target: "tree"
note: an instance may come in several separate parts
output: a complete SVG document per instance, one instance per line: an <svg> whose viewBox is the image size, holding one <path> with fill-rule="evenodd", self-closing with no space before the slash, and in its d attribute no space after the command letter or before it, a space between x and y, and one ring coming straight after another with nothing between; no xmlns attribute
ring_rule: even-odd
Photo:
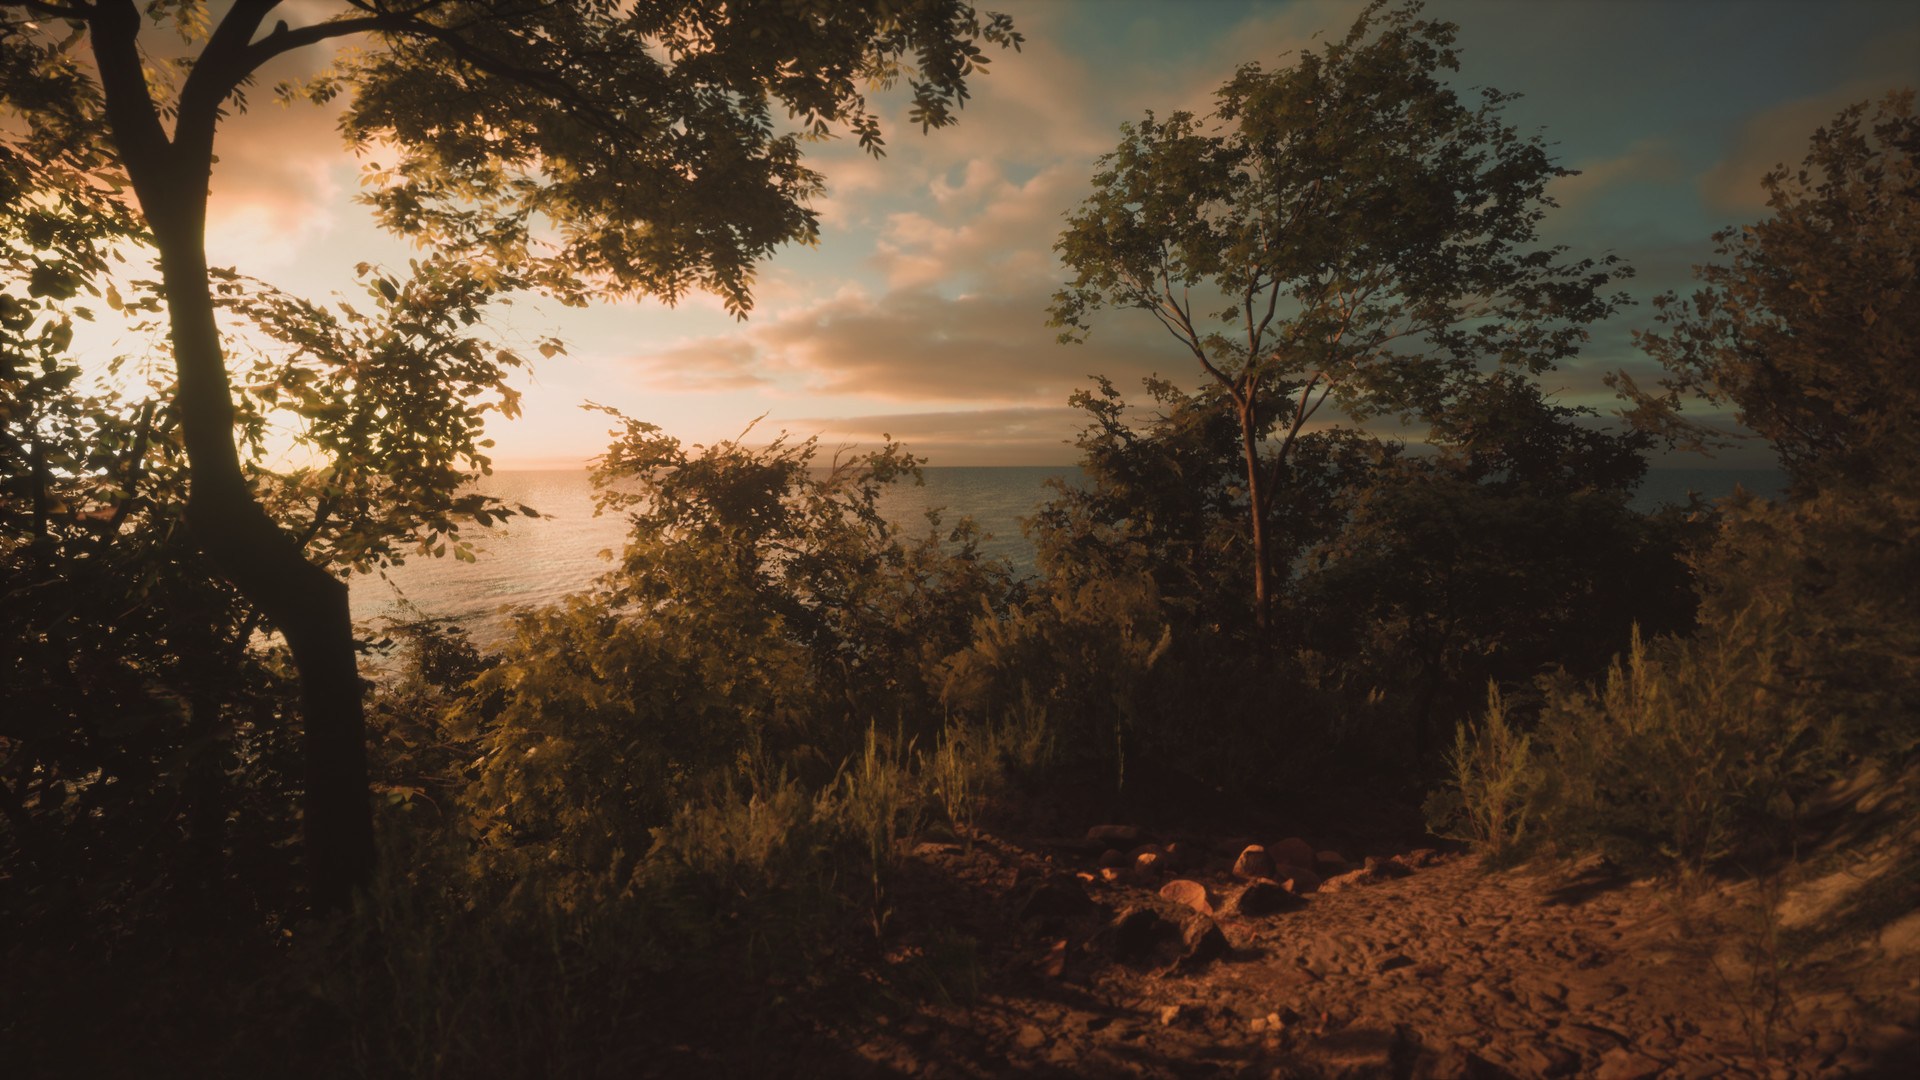
<svg viewBox="0 0 1920 1080"><path fill-rule="evenodd" d="M1478 108L1462 103L1436 73L1457 67L1454 24L1417 20L1418 0L1390 9L1374 0L1343 39L1275 73L1247 64L1215 94L1220 106L1205 120L1183 112L1126 126L1119 148L1102 158L1091 197L1074 210L1055 248L1075 275L1050 308L1063 341L1084 340L1089 315L1102 306L1148 310L1191 354L1236 420L1250 542L1252 608L1258 628L1268 627L1276 566L1269 519L1281 478L1304 430L1327 402L1356 422L1378 415L1414 416L1489 360L1537 372L1577 351L1587 323L1610 315L1626 297L1600 291L1628 271L1613 258L1559 263L1561 248L1533 249L1536 223L1553 204L1544 187L1568 171L1552 165L1538 136L1525 140L1498 118L1509 95L1482 89Z"/></svg>
<svg viewBox="0 0 1920 1080"><path fill-rule="evenodd" d="M1636 624L1650 634L1682 631L1690 625L1695 600L1683 554L1687 525L1678 511L1643 516L1627 504L1645 471L1646 434L1600 430L1583 423L1590 411L1551 404L1532 380L1508 370L1490 377L1433 417L1427 440L1440 450L1432 456L1400 455L1338 496L1341 526L1308 560L1300 586L1313 649L1338 661L1353 682L1407 695L1415 760L1426 766L1435 716L1484 703L1487 683L1523 687L1545 670L1564 669L1581 678L1597 676Z"/></svg>
<svg viewBox="0 0 1920 1080"><path fill-rule="evenodd" d="M30 146L85 146L121 167L156 244L177 381L168 407L178 419L191 474L186 517L198 545L287 640L299 669L305 730L305 847L315 905L337 907L371 871L373 850L362 703L344 582L307 557L252 493L234 438L235 403L205 251L208 189L219 122L264 65L288 53L355 36L366 43L308 84L279 86L281 100L350 98L342 123L349 144L398 155L367 197L384 226L504 274L518 274L574 304L594 295L658 294L672 301L696 286L718 293L738 315L749 309L752 265L781 243L815 236L815 218L805 205L821 178L801 164L800 140L844 127L877 154L882 140L858 86L908 77L922 130L947 124L985 60L979 43L1018 44L1004 16L981 20L959 0L802 5L704 0L634 5L497 0L350 0L328 19L298 27L266 21L280 0L238 0L215 20L198 0L15 0L0 20L0 99L23 114ZM189 56L162 61L141 43L145 21L174 29ZM775 100L796 120L799 131L775 131Z"/></svg>
<svg viewBox="0 0 1920 1080"><path fill-rule="evenodd" d="M1814 133L1808 153L1797 173L1780 166L1761 179L1774 215L1760 223L1715 232L1716 253L1732 262L1695 267L1695 278L1706 285L1684 302L1672 291L1654 300L1664 332L1635 332L1638 344L1667 370L1658 394L1642 389L1623 371L1609 381L1633 405L1625 416L1674 445L1702 451L1732 445L1730 434L1680 413L1687 398L1736 409L1734 419L1768 442L1796 484L1817 488L1833 482L1875 483L1908 470L1920 448L1920 379L1915 352L1920 326L1920 119L1912 115L1913 91L1889 93L1863 131L1866 102L1851 105Z"/></svg>

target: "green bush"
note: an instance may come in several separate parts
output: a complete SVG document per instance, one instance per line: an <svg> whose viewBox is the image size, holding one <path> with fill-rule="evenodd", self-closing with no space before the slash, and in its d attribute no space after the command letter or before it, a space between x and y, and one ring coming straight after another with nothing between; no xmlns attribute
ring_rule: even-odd
<svg viewBox="0 0 1920 1080"><path fill-rule="evenodd" d="M1425 807L1435 834L1470 841L1497 861L1523 850L1528 839L1532 797L1538 782L1530 737L1518 731L1508 716L1508 706L1496 684L1488 684L1488 708L1481 725L1457 725L1455 741L1447 759L1452 786L1438 789Z"/></svg>

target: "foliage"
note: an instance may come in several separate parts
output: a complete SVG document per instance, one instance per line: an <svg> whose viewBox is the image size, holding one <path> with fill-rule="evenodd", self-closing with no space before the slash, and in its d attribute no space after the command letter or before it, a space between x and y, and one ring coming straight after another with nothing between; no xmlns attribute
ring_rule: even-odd
<svg viewBox="0 0 1920 1080"><path fill-rule="evenodd" d="M1377 415L1421 416L1489 361L1537 372L1576 353L1588 323L1608 316L1625 298L1600 292L1618 275L1615 257L1558 264L1559 249L1531 250L1550 181L1568 173L1550 163L1540 136L1525 140L1499 119L1508 95L1483 88L1478 108L1463 104L1437 73L1457 67L1454 24L1418 20L1418 1L1392 8L1378 0L1364 10L1345 37L1275 73L1245 65L1215 94L1220 104L1209 119L1183 112L1126 126L1120 147L1100 160L1092 196L1072 213L1056 248L1076 276L1054 299L1052 314L1065 342L1084 339L1089 314L1105 306L1149 311L1197 361L1237 431L1250 570L1244 584L1259 628L1270 625L1272 576L1287 569L1267 536L1295 442L1325 402L1356 422Z"/></svg>
<svg viewBox="0 0 1920 1080"><path fill-rule="evenodd" d="M799 142L845 128L878 155L879 126L858 88L908 78L922 130L946 125L986 60L980 43L1019 46L1010 22L954 0L797 5L684 2L635 6L494 0L463 4L367 2L299 27L266 22L279 0L240 0L214 15L199 2L108 0L75 5L15 4L0 14L0 104L15 115L8 137L42 160L75 156L83 174L109 169L116 202L129 187L156 246L175 378L165 390L188 459L188 526L210 561L285 639L300 676L303 849L316 905L340 909L374 867L365 723L346 588L306 552L332 512L365 510L386 529L419 530L431 550L451 516L491 517L488 505L451 499L449 487L392 516L371 506L404 504L368 473L322 471L304 492L318 504L306 531L289 530L254 489L235 439L233 380L204 238L218 127L263 67L288 54L352 36L366 42L305 83L277 87L280 101L346 99L342 129L355 147L399 156L392 167L370 166L368 199L383 225L440 251L424 298L380 278L373 285L401 313L421 302L422 322L384 335L326 321L315 309L265 301L254 314L292 316L300 331L276 338L327 365L359 351L343 380L357 388L395 376L453 423L421 425L401 399L336 416L302 401L318 443L404 466L402 480L445 485L459 457L477 465L473 399L510 360L437 345L451 313L473 314L455 295L530 285L577 304L594 295L680 295L704 287L744 317L754 265L781 242L813 239L819 176L801 165ZM393 557L379 539L343 528L339 555L355 566ZM175 33L178 55L155 62L140 38L151 26ZM802 125L800 131L775 131L775 101Z"/></svg>
<svg viewBox="0 0 1920 1080"><path fill-rule="evenodd" d="M1172 639L1150 580L1095 580L1070 591L1057 592L1044 603L1005 619L980 619L973 644L945 661L944 704L982 722L1036 708L1043 710L1057 753L1067 760L1093 761L1117 788L1125 785L1128 763L1140 753L1139 719L1147 686Z"/></svg>
<svg viewBox="0 0 1920 1080"><path fill-rule="evenodd" d="M1681 632L1691 626L1694 602L1684 553L1706 527L1672 511L1644 516L1626 505L1645 468L1642 437L1584 427L1585 411L1549 404L1532 382L1505 371L1483 381L1438 412L1429 439L1440 451L1426 458L1400 454L1338 494L1344 523L1306 562L1298 588L1310 646L1381 688L1408 695L1413 705L1415 762L1425 760L1430 723L1472 706L1468 695L1491 680L1513 688L1559 666L1582 678L1595 677L1636 623L1655 633Z"/></svg>
<svg viewBox="0 0 1920 1080"><path fill-rule="evenodd" d="M1668 371L1659 393L1643 390L1622 372L1612 382L1633 405L1629 418L1675 443L1696 449L1731 445L1725 434L1680 414L1688 398L1734 409L1734 420L1766 440L1796 482L1817 487L1834 482L1873 483L1906 476L1920 450L1913 418L1920 410L1920 382L1916 382L1916 252L1920 247L1920 120L1912 115L1913 91L1889 94L1865 123L1867 103L1851 105L1816 132L1800 170L1776 169L1762 179L1773 215L1761 222L1715 233L1716 253L1731 262L1696 269L1703 287L1685 301L1671 292L1654 301L1665 331L1637 334L1640 345Z"/></svg>
<svg viewBox="0 0 1920 1080"><path fill-rule="evenodd" d="M74 320L92 319L112 261L141 241L137 223L111 198L111 172L86 151L0 140L0 515L0 679L8 701L0 716L0 861L5 867L5 919L28 939L109 941L151 922L205 927L285 899L287 859L274 848L297 828L288 805L289 742L283 734L289 695L283 654L263 653L249 644L258 616L233 590L215 579L182 528L185 481L177 417L162 406L165 388L91 389L70 352Z"/></svg>
<svg viewBox="0 0 1920 1080"><path fill-rule="evenodd" d="M691 451L649 424L628 420L596 476L605 510L627 509L634 529L618 565L595 592L519 616L500 666L479 677L476 692L496 696L498 713L461 712L459 731L487 739L488 754L472 801L493 818L489 851L506 866L537 858L597 876L634 865L676 809L749 777L758 791L789 765L825 782L836 759L861 752L861 733L877 722L902 723L908 738L932 716L938 660L969 642L975 616L1007 602L1010 571L979 556L971 523L940 533L906 544L878 512L884 486L917 475L918 462L896 445L814 472L815 442L750 448L735 440Z"/></svg>
<svg viewBox="0 0 1920 1080"><path fill-rule="evenodd" d="M1435 790L1426 807L1431 827L1442 835L1472 842L1492 859L1499 860L1528 841L1529 816L1536 808L1528 805L1533 786L1531 740L1508 719L1508 707L1496 684L1489 684L1487 710L1481 723L1457 725L1454 745L1448 757L1452 785Z"/></svg>

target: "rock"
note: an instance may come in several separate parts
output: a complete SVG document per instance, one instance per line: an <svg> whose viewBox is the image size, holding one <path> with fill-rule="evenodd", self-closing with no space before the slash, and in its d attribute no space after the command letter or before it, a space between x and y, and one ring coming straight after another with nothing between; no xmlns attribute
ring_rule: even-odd
<svg viewBox="0 0 1920 1080"><path fill-rule="evenodd" d="M1189 869L1197 864L1200 857L1198 852L1194 851L1190 845L1179 842L1175 842L1167 844L1164 851L1165 857L1169 866L1176 871Z"/></svg>
<svg viewBox="0 0 1920 1080"><path fill-rule="evenodd" d="M1149 854L1160 855L1165 852L1161 845L1150 843L1145 843L1135 847L1126 853L1129 859L1136 859L1142 855Z"/></svg>
<svg viewBox="0 0 1920 1080"><path fill-rule="evenodd" d="M1159 893L1162 898L1185 906L1204 916L1210 916L1215 912L1207 888L1198 882L1186 879L1174 879L1163 886Z"/></svg>
<svg viewBox="0 0 1920 1080"><path fill-rule="evenodd" d="M1182 929L1182 953L1177 964L1183 968L1202 966L1216 959L1229 955L1233 951L1230 943L1213 919L1195 914Z"/></svg>
<svg viewBox="0 0 1920 1080"><path fill-rule="evenodd" d="M1374 872L1366 869L1360 869L1336 875L1321 883L1320 892L1335 893L1379 883L1380 878Z"/></svg>
<svg viewBox="0 0 1920 1080"><path fill-rule="evenodd" d="M1090 842L1104 844L1111 848L1127 849L1139 842L1140 830L1137 826L1123 825L1101 825L1089 829L1086 839Z"/></svg>
<svg viewBox="0 0 1920 1080"><path fill-rule="evenodd" d="M1164 863L1164 856L1156 852L1148 852L1137 855L1134 860L1133 869L1137 877L1144 879L1156 878L1162 875L1165 868Z"/></svg>
<svg viewBox="0 0 1920 1080"><path fill-rule="evenodd" d="M1180 1005L1168 1005L1161 1008L1158 1015L1159 1023L1163 1026L1171 1026L1180 1019L1184 1011L1184 1007Z"/></svg>
<svg viewBox="0 0 1920 1080"><path fill-rule="evenodd" d="M1032 918L1057 917L1071 918L1092 911L1095 905L1082 886L1080 880L1073 875L1057 874L1040 881L1032 889L1021 906L1020 917L1023 921Z"/></svg>
<svg viewBox="0 0 1920 1080"><path fill-rule="evenodd" d="M1339 853L1330 850L1318 852L1315 856L1312 869L1324 877L1331 877L1346 873L1354 867Z"/></svg>
<svg viewBox="0 0 1920 1080"><path fill-rule="evenodd" d="M1441 853L1435 849L1426 848L1412 850L1407 857L1408 863L1417 869L1430 867L1442 861Z"/></svg>
<svg viewBox="0 0 1920 1080"><path fill-rule="evenodd" d="M1138 959L1147 955L1170 928L1153 909L1141 907L1123 909L1108 926L1114 954L1124 960Z"/></svg>
<svg viewBox="0 0 1920 1080"><path fill-rule="evenodd" d="M1289 891L1298 895L1306 895L1318 891L1322 884L1320 877L1311 870L1296 866L1276 868L1275 876Z"/></svg>
<svg viewBox="0 0 1920 1080"><path fill-rule="evenodd" d="M1131 859L1123 850L1116 848L1110 848L1102 853L1098 861L1099 868L1104 869L1115 867L1123 867L1131 864Z"/></svg>
<svg viewBox="0 0 1920 1080"><path fill-rule="evenodd" d="M1067 941L1062 939L1054 942L1047 954L1036 967L1045 978L1059 978L1064 974L1067 954Z"/></svg>
<svg viewBox="0 0 1920 1080"><path fill-rule="evenodd" d="M1132 883L1134 875L1131 867L1121 866L1110 866L1101 868L1100 874L1103 881L1111 885L1122 885Z"/></svg>
<svg viewBox="0 0 1920 1080"><path fill-rule="evenodd" d="M1259 845L1249 845L1237 857L1232 872L1235 876L1243 878L1272 878L1273 864L1265 848Z"/></svg>
<svg viewBox="0 0 1920 1080"><path fill-rule="evenodd" d="M1595 1080L1647 1080L1665 1071L1666 1065L1658 1060L1621 1048L1616 1048L1601 1055L1599 1064L1594 1073Z"/></svg>
<svg viewBox="0 0 1920 1080"><path fill-rule="evenodd" d="M1396 857L1366 857L1364 867L1383 879L1395 879L1408 876L1413 872L1412 868Z"/></svg>
<svg viewBox="0 0 1920 1080"><path fill-rule="evenodd" d="M1423 1054L1415 1061L1411 1076L1415 1080L1510 1080L1513 1074L1472 1052L1457 1047L1438 1054Z"/></svg>
<svg viewBox="0 0 1920 1080"><path fill-rule="evenodd" d="M1315 860L1315 850L1301 838L1291 837L1269 846L1269 853L1276 864L1296 866L1311 869Z"/></svg>
<svg viewBox="0 0 1920 1080"><path fill-rule="evenodd" d="M1552 1044L1520 1043L1509 1048L1511 1056L1520 1073L1527 1076L1553 1077L1571 1074L1579 1068L1581 1059L1578 1054L1564 1047Z"/></svg>
<svg viewBox="0 0 1920 1080"><path fill-rule="evenodd" d="M1255 880L1243 888L1228 901L1227 908L1232 914L1250 917L1258 917L1298 908L1304 903L1297 895L1278 883L1268 880Z"/></svg>
<svg viewBox="0 0 1920 1080"><path fill-rule="evenodd" d="M1026 1050L1036 1049L1046 1042L1046 1036L1040 1028L1030 1025L1022 1027L1016 1037L1016 1042L1019 1047Z"/></svg>

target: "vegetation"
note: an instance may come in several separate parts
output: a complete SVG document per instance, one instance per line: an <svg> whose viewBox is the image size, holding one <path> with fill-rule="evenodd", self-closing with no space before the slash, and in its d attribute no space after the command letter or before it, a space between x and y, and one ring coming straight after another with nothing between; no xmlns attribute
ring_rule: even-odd
<svg viewBox="0 0 1920 1080"><path fill-rule="evenodd" d="M24 120L0 137L0 716L0 1044L12 1069L111 1076L189 1059L206 1075L627 1076L641 1068L720 1075L907 1000L967 996L982 978L979 941L896 917L915 842L979 843L989 826L1019 825L1043 791L1130 813L1207 801L1293 806L1338 786L1427 803L1430 827L1504 858L1597 851L1629 866L1715 873L1780 858L1818 791L1838 776L1905 769L1920 751L1920 497L1909 462L1916 127L1909 94L1846 112L1816 135L1805 172L1768 177L1773 218L1720 240L1735 261L1641 341L1673 376L1657 397L1622 379L1636 431L1554 402L1536 379L1621 302L1603 292L1628 269L1533 245L1556 165L1499 121L1499 91L1468 107L1443 86L1455 28L1376 2L1347 35L1280 72L1240 69L1214 112L1130 126L1059 242L1074 275L1051 314L1075 334L1096 307L1145 307L1190 347L1207 383L1147 380L1144 419L1105 378L1077 395L1085 483L1059 486L1029 524L1040 572L1026 580L984 553L971 521L902 528L879 512L888 486L918 481L922 461L898 444L833 461L787 435L693 447L621 412L595 475L602 512L625 516L630 535L606 575L558 605L519 611L497 651L426 620L359 643L345 624L344 580L421 554L463 554L461 528L531 511L462 488L488 471L484 420L517 407L490 306L517 290L587 298L707 287L745 312L752 263L782 240L811 238L814 176L766 119L776 97L817 132L841 124L877 150L879 130L853 85L913 70L917 120L938 127L1010 25L957 4L787 5L361 5L337 20L259 33L271 4L238 3L210 25L195 4L151 5L196 51L173 90L139 75L125 3L9 7L0 88ZM354 32L375 44L289 96L349 95L348 136L402 155L368 196L384 224L427 242L406 276L361 266L365 297L320 306L204 262L204 185L220 108L268 57ZM1794 471L1793 497L1637 513L1628 501L1655 443L1708 437L1682 406L1689 393L1736 407ZM171 347L136 389L92 388L70 346L95 297ZM321 465L282 473L265 465L269 431L291 429ZM109 264L150 255L161 276L120 293ZM1421 427L1419 447L1362 426L1383 415ZM356 671L358 647L398 650L386 670ZM539 217L567 224L555 249L532 242ZM1218 333L1187 289L1225 304Z"/></svg>

